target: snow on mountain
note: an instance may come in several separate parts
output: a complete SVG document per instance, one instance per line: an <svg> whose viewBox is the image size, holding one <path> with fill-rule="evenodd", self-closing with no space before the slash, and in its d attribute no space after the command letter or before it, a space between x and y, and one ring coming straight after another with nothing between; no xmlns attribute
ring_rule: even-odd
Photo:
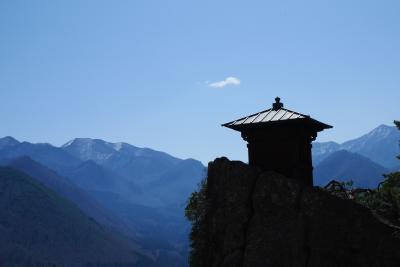
<svg viewBox="0 0 400 267"><path fill-rule="evenodd" d="M180 160L166 153L154 150L147 148L140 148L123 142L113 143L107 142L103 140L99 139L83 138L76 138L63 145L62 149L75 157L79 158L80 160L85 161L92 160L98 164L103 165L113 157L119 156L135 158L136 157L161 158L169 162L174 163L178 163Z"/></svg>
<svg viewBox="0 0 400 267"><path fill-rule="evenodd" d="M315 167L324 159L334 152L340 150L345 150L362 155L383 166L386 168L391 169L400 165L399 161L396 157L396 155L400 154L399 142L400 138L400 132L395 126L380 125L368 133L358 138L339 144L332 142L313 143L313 160Z"/></svg>
<svg viewBox="0 0 400 267"><path fill-rule="evenodd" d="M77 138L63 145L62 149L67 152L83 161L91 160L97 163L101 163L108 159L111 155L117 151L112 143L109 143L99 139L81 138Z"/></svg>

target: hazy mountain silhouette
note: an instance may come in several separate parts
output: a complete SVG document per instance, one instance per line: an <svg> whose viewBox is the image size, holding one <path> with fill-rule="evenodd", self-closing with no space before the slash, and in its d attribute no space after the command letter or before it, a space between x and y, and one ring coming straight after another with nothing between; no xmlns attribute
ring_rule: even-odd
<svg viewBox="0 0 400 267"><path fill-rule="evenodd" d="M192 159L182 160L169 155L165 153L146 148L140 148L124 143L110 143L99 139L81 138L77 138L63 145L62 149L76 158L87 161L91 161L115 174L114 177L120 177L119 180L123 180L129 184L122 189L132 187L132 192L130 197L124 192L125 198L133 201L134 203L155 206L159 206L171 204L182 204L200 181L203 175L204 167L200 162ZM121 194L121 191L109 190L110 191ZM74 173L67 175L72 177L77 174ZM142 195L138 188L145 192ZM78 171L74 168L73 172Z"/></svg>
<svg viewBox="0 0 400 267"><path fill-rule="evenodd" d="M140 148L124 143L109 143L102 140L88 139L75 139L60 148L49 145L24 143L19 142L10 138L2 138L0 144L4 144L0 149L0 163L9 163L29 173L38 180L46 183L61 195L74 202L86 213L104 225L111 226L135 239L158 263L167 263L167 266L186 266L189 226L183 215L183 207L188 196L197 186L203 175L204 166L198 161L190 159L182 160L161 152L146 148ZM30 155L36 164L29 162L28 158L20 158L25 155ZM58 162L51 157L63 161ZM43 165L41 169L36 165Z"/></svg>
<svg viewBox="0 0 400 267"><path fill-rule="evenodd" d="M183 215L183 208L188 197L197 187L204 174L204 166L198 161L192 159L182 160L161 152L146 148L140 148L124 143L110 143L99 139L80 138L70 141L61 148L75 157L90 163L93 169L94 163L108 171L115 174L114 177L129 183L128 185L117 190L109 188L108 192L100 190L92 191L91 194L103 205L114 212L128 225L134 225L136 230L144 237L157 242L159 247L163 247L160 251L166 254L166 259L175 250L174 258L184 265L188 246L187 239L190 227ZM77 177L76 173L70 173L66 175L80 181L84 177ZM130 183L135 186L130 192L126 192ZM135 188L140 187L140 192ZM85 176L89 176L89 171ZM74 168L73 172L78 171Z"/></svg>
<svg viewBox="0 0 400 267"><path fill-rule="evenodd" d="M74 203L85 213L103 225L120 232L136 240L135 242L141 245L141 251L149 255L158 255L155 260L161 267L167 262L173 265L178 262L184 267L185 257L187 252L185 246L180 248L174 247L170 244L184 244L185 240L189 230L186 220L182 216L176 215L182 212L175 207L167 208L167 210L153 208L140 205L130 204L125 200L121 198L118 194L104 191L86 191L76 185L68 179L61 176L52 170L34 161L28 157L23 157L2 163L29 174L34 178L55 191L60 195ZM177 252L181 253L174 256L172 260L167 256Z"/></svg>
<svg viewBox="0 0 400 267"><path fill-rule="evenodd" d="M320 143L315 141L312 145L312 149L313 165L316 166L323 160L331 154L339 150L340 150L340 144L330 141L328 142L324 142Z"/></svg>
<svg viewBox="0 0 400 267"><path fill-rule="evenodd" d="M71 155L84 161L91 160L116 172L124 176L139 180L142 178L148 182L150 176L163 172L164 168L169 168L180 161L182 161L163 152L156 151L148 148L140 148L124 143L110 143L99 139L81 138L77 138L62 146L63 150L71 154Z"/></svg>
<svg viewBox="0 0 400 267"><path fill-rule="evenodd" d="M146 189L150 191L154 195L159 196L159 199L164 203L168 205L171 204L184 205L191 193L193 192L191 188L195 186L199 183L201 178L205 176L205 169L203 165L198 161L192 159L188 159L180 162L165 172L157 179L152 182L146 186ZM174 194L170 194L170 192L174 192Z"/></svg>
<svg viewBox="0 0 400 267"><path fill-rule="evenodd" d="M28 156L43 165L70 179L76 185L85 190L115 193L134 203L143 205L158 206L168 205L175 201L175 204L182 204L182 201L186 200L187 194L194 190L202 177L204 166L197 160L182 160L161 152L146 148L140 148L124 143L110 143L99 139L81 138L74 139L60 148L47 144L33 144L26 142L21 143L10 137L0 138L0 161L8 160L24 156ZM169 203L163 202L169 198Z"/></svg>
<svg viewBox="0 0 400 267"><path fill-rule="evenodd" d="M68 152L72 155L82 160L83 161L92 160L99 164L103 163L111 158L116 155L120 155L126 157L141 158L139 157L149 158L153 158L165 161L169 163L176 163L181 160L166 153L154 150L147 148L140 148L123 142L115 143L111 143L100 139L82 138L75 138L62 146L62 149Z"/></svg>
<svg viewBox="0 0 400 267"><path fill-rule="evenodd" d="M77 138L63 146L63 149L75 157L85 160L92 160L101 165L121 175L131 181L134 181L142 186L144 186L148 184L181 161L183 161L165 153L146 148L140 148L124 143L109 143L99 139Z"/></svg>
<svg viewBox="0 0 400 267"><path fill-rule="evenodd" d="M97 221L105 225L116 228L122 231L126 228L118 218L109 210L107 210L95 200L87 194L88 193L77 186L67 178L61 176L54 171L36 162L27 156L21 157L1 163L11 167L27 174L44 185L53 190L63 197L77 205L81 210L91 217L93 217Z"/></svg>
<svg viewBox="0 0 400 267"><path fill-rule="evenodd" d="M205 167L198 161L191 159L182 160L165 153L146 148L141 148L125 143L111 143L99 139L77 138L60 147L55 147L49 144L33 144L26 142L20 142L11 137L0 138L0 164L7 164L27 173L66 199L75 203L83 212L97 221L105 232L115 229L136 240L141 247L140 252L152 257L161 266L185 266L188 246L187 236L189 232L190 226L183 216L183 208L187 198L203 177ZM388 165L397 163L393 156L399 153L397 147L399 137L397 129L387 126L379 126L371 132L359 138L340 144L330 142L313 144L314 171L315 183L322 185L333 179L348 181L353 180L356 186L373 187L381 180L386 169L363 156L340 150L345 149L368 155L376 161L381 161Z"/></svg>
<svg viewBox="0 0 400 267"><path fill-rule="evenodd" d="M368 133L358 138L339 144L332 142L313 143L313 163L315 167L325 158L332 153L339 150L346 150L360 154L385 167L391 169L399 166L399 163L395 156L400 154L399 142L400 138L400 131L394 126L381 125Z"/></svg>
<svg viewBox="0 0 400 267"><path fill-rule="evenodd" d="M0 157L9 159L16 158L24 156L28 156L38 162L52 169L57 171L61 171L76 166L80 163L80 160L72 156L61 149L46 143L42 143L34 144L27 142L19 142L11 137L0 138Z"/></svg>
<svg viewBox="0 0 400 267"><path fill-rule="evenodd" d="M62 174L68 177L77 185L83 189L90 192L100 191L101 192L112 192L118 195L127 199L138 199L143 196L141 188L132 181L128 181L124 178L114 172L103 167L97 164L91 160L87 160L76 167L68 170L63 171Z"/></svg>
<svg viewBox="0 0 400 267"><path fill-rule="evenodd" d="M78 207L65 199L60 197L53 191L32 178L21 172L8 167L0 167L0 266L7 266L64 266L85 266L89 263L93 263L92 267L101 264L109 264L113 266L148 266L152 262L139 253L123 238L108 231L94 220L85 215Z"/></svg>
<svg viewBox="0 0 400 267"><path fill-rule="evenodd" d="M12 137L8 136L7 137L1 138L0 141L0 149L1 149L5 147L10 147L16 145L20 144L19 143L17 140Z"/></svg>
<svg viewBox="0 0 400 267"><path fill-rule="evenodd" d="M383 180L383 175L389 171L384 167L359 154L346 151L347 150L339 150L331 154L318 164L314 171L314 184L322 186L326 185L330 180L345 181L353 181L355 187L368 188L376 188L379 183Z"/></svg>

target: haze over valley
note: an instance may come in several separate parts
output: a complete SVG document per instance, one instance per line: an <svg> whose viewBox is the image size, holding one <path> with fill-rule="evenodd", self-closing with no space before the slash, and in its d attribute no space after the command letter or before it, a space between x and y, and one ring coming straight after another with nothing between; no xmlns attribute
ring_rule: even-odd
<svg viewBox="0 0 400 267"><path fill-rule="evenodd" d="M48 144L35 144L27 142L21 142L11 137L0 138L0 163L4 166L1 177L22 177L18 182L22 190L32 182L44 188L51 194L57 197L57 202L69 203L54 207L57 212L66 212L62 205L69 205L87 221L99 225L107 235L116 240L128 251L133 251L135 255L131 260L145 260L157 266L185 266L189 248L188 237L190 226L184 217L184 209L187 199L206 175L206 166L194 159L179 159L166 153L146 148L141 148L125 143L111 143L99 139L75 138L59 148ZM399 150L395 149L400 136L399 130L392 126L381 125L365 135L342 144L330 142L313 144L314 176L315 184L323 186L333 179L340 181L353 181L356 187L375 188L382 179L383 174L400 167L393 159ZM41 260L45 256L54 259L38 250L46 248L37 247L37 254L33 252L23 256L23 260ZM38 203L31 207L41 214L47 214L47 204ZM3 187L3 201L12 201L13 195L9 187ZM48 214L47 229L60 227L59 223ZM21 219L36 224L33 214ZM26 205L33 200L26 198L15 205ZM65 218L61 220L80 223L80 219ZM3 232L11 234L12 228L5 227ZM27 238L28 232L21 232L21 238ZM111 254L104 259L116 259ZM23 228L22 221L14 224ZM85 259L100 260L94 257ZM104 244L97 245L105 249ZM11 255L4 256L9 260Z"/></svg>

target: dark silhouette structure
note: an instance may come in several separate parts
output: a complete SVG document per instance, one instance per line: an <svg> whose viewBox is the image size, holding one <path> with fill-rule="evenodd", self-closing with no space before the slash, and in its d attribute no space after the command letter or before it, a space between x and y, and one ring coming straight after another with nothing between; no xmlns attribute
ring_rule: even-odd
<svg viewBox="0 0 400 267"><path fill-rule="evenodd" d="M325 129L333 127L311 118L310 116L295 112L284 108L278 96L271 108L239 119L221 125L241 132L241 136L247 143L249 160L249 164L260 168L267 171L272 170L299 181L307 185L313 185L312 163L311 150L311 142L316 139L317 133Z"/></svg>

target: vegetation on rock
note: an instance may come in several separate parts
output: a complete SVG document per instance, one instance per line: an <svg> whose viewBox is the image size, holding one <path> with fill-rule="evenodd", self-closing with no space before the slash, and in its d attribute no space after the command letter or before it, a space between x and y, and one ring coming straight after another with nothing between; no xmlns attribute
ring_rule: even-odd
<svg viewBox="0 0 400 267"><path fill-rule="evenodd" d="M367 189L353 188L351 183L338 182L334 181L330 182L325 188L330 193L339 197L344 198L352 199L358 203L370 209L383 220L393 225L400 227L400 172L392 172L384 175L384 180L379 185L377 189L371 190ZM395 125L400 129L400 121L394 121ZM400 160L400 155L398 157Z"/></svg>
<svg viewBox="0 0 400 267"><path fill-rule="evenodd" d="M185 208L185 214L186 218L190 221L192 225L192 229L190 235L190 241L191 249L189 257L189 263L191 267L202 266L201 250L204 239L204 228L202 223L206 213L206 200L207 180L203 179L198 186L198 190L193 192L188 200L187 204Z"/></svg>
<svg viewBox="0 0 400 267"><path fill-rule="evenodd" d="M400 228L400 172L387 173L377 189L367 189L355 188L353 183L332 181L322 190L316 188L302 189L290 180L269 173L265 179L250 170L245 164L240 165L223 158L215 161L209 165L209 177L201 182L199 189L191 194L185 209L185 216L193 224L190 236L191 246L189 261L191 267L209 266L218 262L225 266L260 266L255 264L263 259L273 261L279 259L284 262L283 258L267 252L276 252L276 246L291 254L302 244L299 240L304 242L305 252L291 255L298 260L304 260L310 266L318 266L322 263L328 263L335 267L336 261L352 262L357 265L370 263L375 260L377 265L397 266L398 259L395 252L398 247L398 238L392 232ZM337 257L327 258L321 247L331 248L344 257L340 261ZM327 197L325 193L320 191L326 191L346 201ZM355 202L370 209L375 217L367 210L353 203ZM383 247L376 247L377 241L382 242ZM288 236L275 240L274 236ZM353 232L351 239L344 238ZM256 180L266 185L260 187ZM303 231L307 235L303 241L302 236ZM395 122L396 126L400 129L400 122ZM273 226L265 222L275 221ZM273 246L268 246L272 242L278 242ZM336 229L331 233L326 229ZM348 241L336 243L340 239ZM352 247L354 251L349 251L347 247ZM263 258L259 255L270 255ZM284 225L292 225L286 229ZM369 235L365 241L367 231ZM357 255L352 252L357 251Z"/></svg>

